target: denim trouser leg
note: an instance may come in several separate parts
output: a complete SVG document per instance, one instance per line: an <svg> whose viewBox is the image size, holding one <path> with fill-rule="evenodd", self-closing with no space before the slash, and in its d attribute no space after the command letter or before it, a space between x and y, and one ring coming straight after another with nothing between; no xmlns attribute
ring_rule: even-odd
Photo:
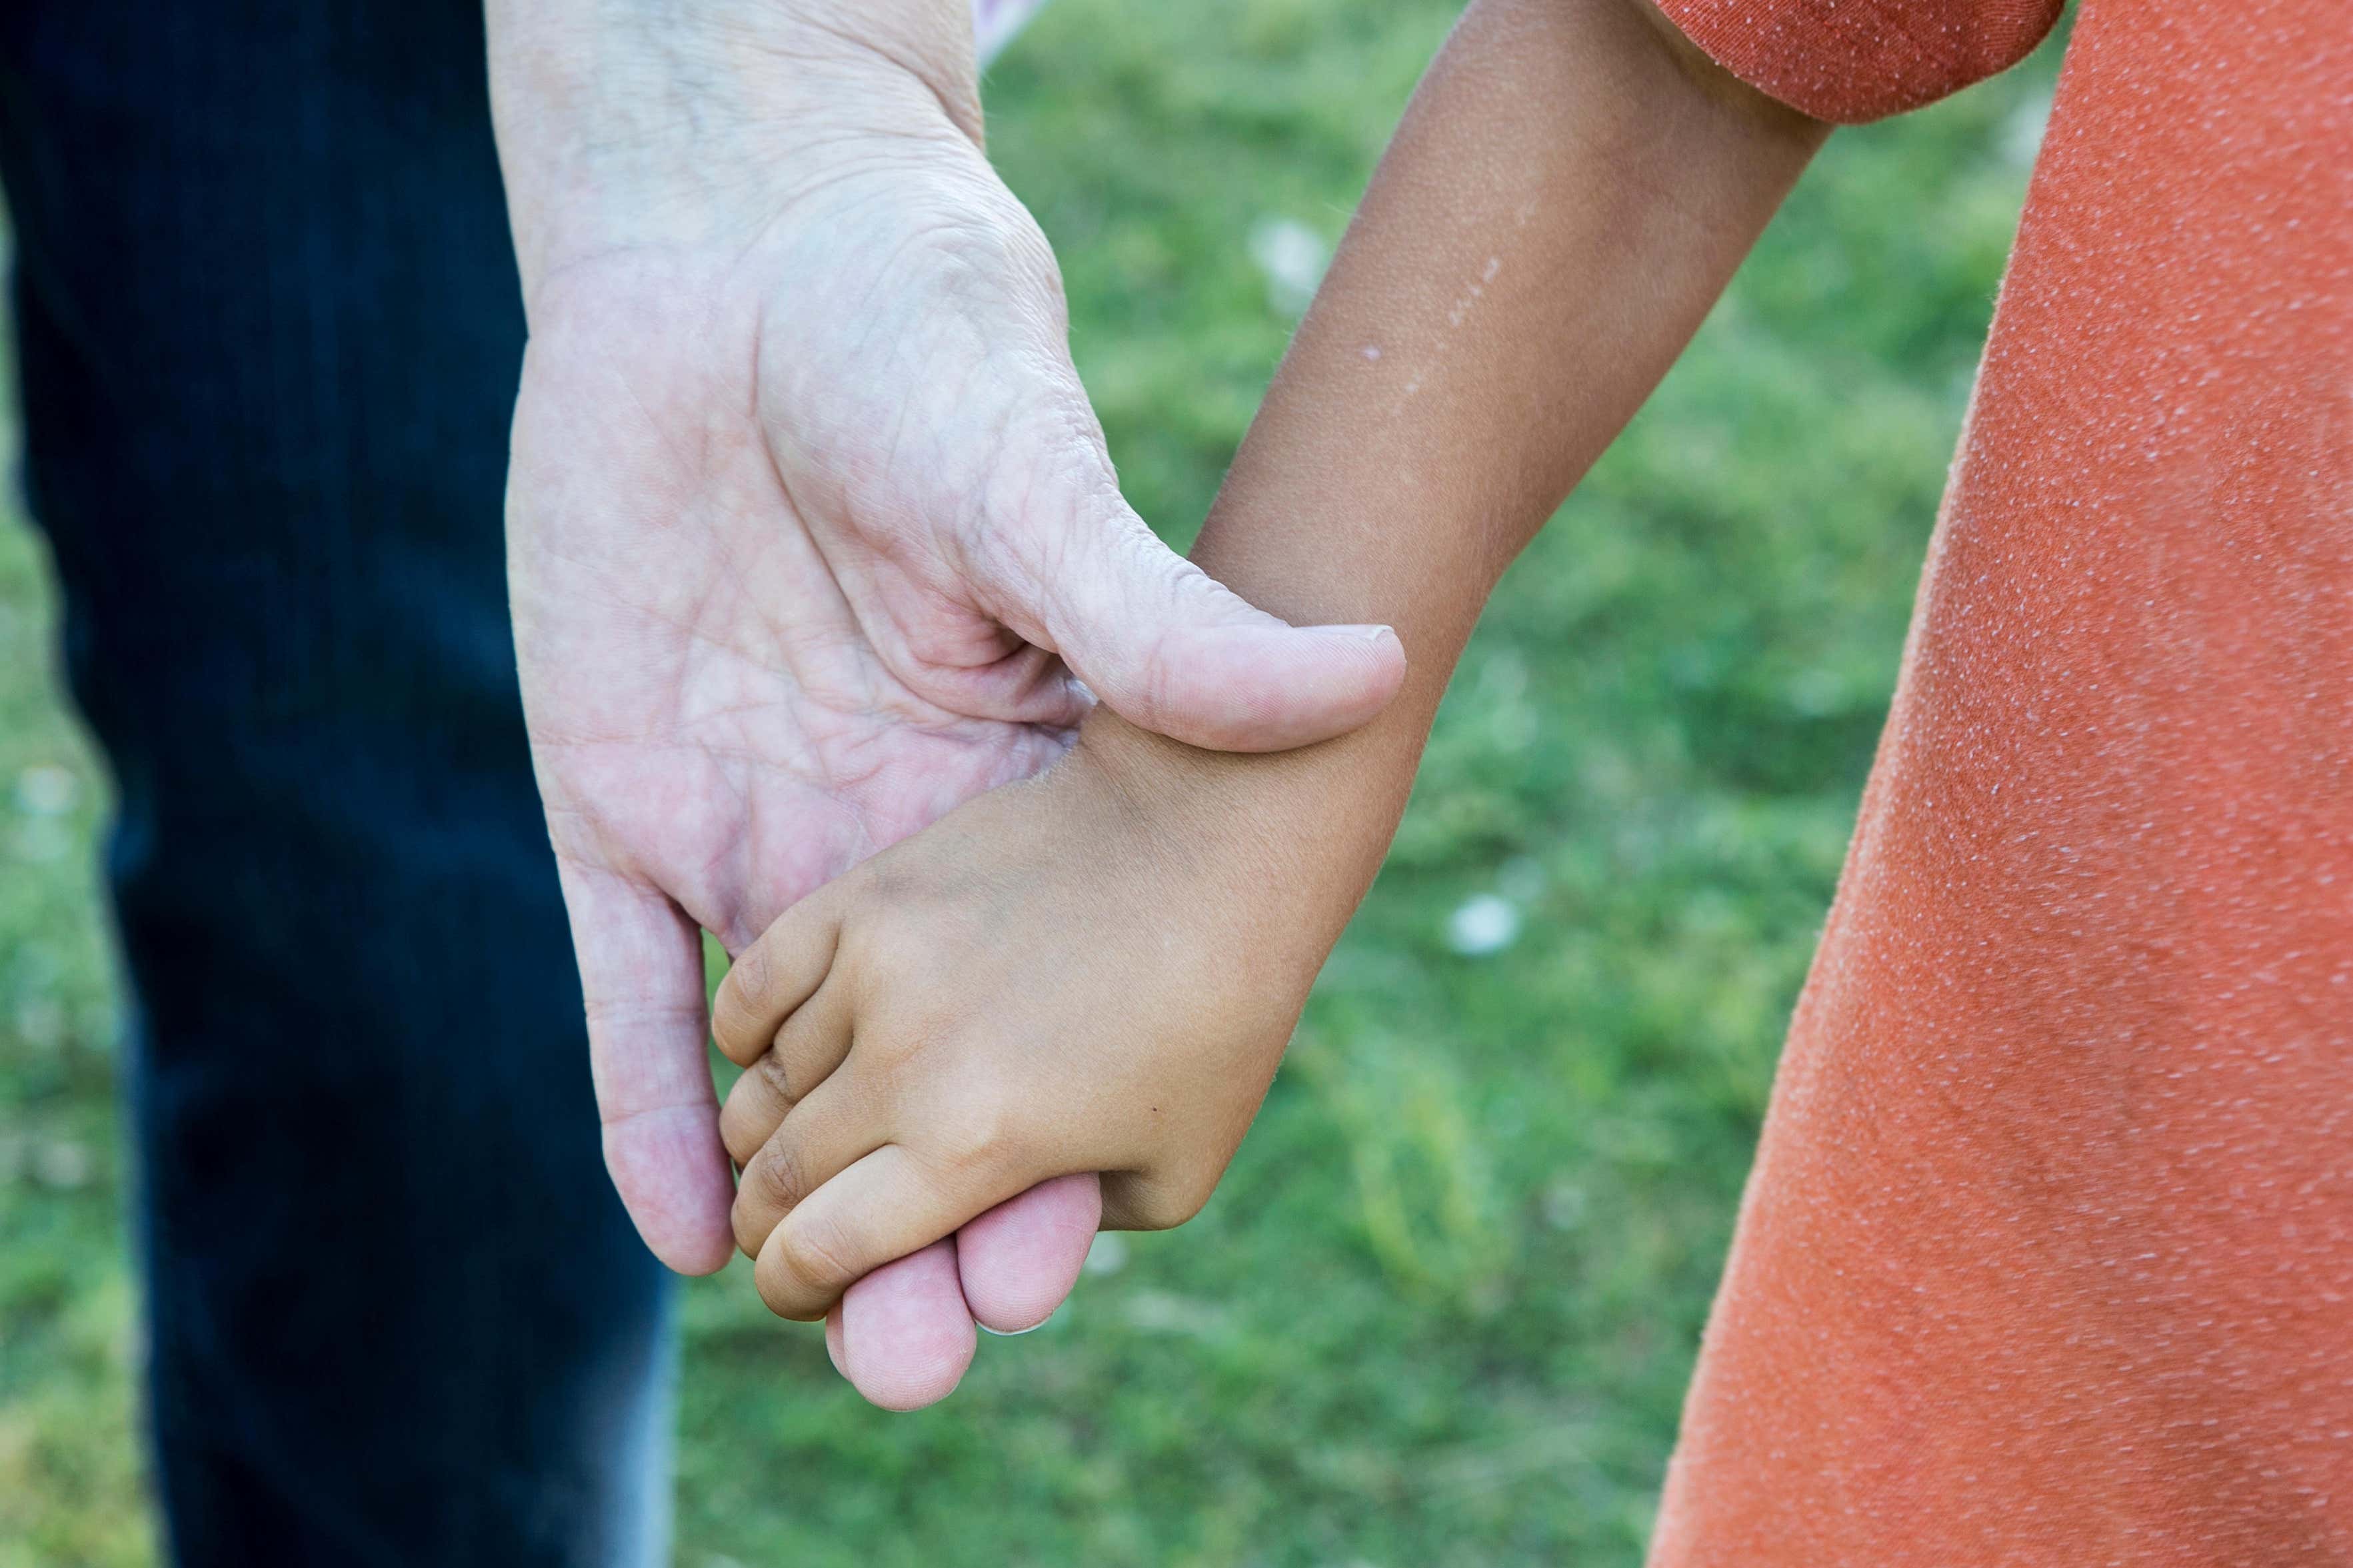
<svg viewBox="0 0 2353 1568"><path fill-rule="evenodd" d="M603 1177L564 916L528 767L504 610L500 510L507 423L523 332L488 124L476 0L15 0L0 8L0 169L14 212L29 490L61 563L69 678L121 788L110 870L135 995L130 1054L153 1337L152 1413L174 1550L188 1564L629 1564L651 1559L664 1528L664 1286Z"/></svg>

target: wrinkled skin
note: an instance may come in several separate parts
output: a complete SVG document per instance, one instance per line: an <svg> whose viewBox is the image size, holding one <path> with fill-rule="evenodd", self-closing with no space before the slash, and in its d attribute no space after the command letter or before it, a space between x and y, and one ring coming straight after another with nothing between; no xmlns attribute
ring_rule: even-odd
<svg viewBox="0 0 2353 1568"><path fill-rule="evenodd" d="M1198 830L1258 793L1186 751L1097 719L1068 758L1041 778L989 794L805 900L748 948L717 991L712 1024L719 1048L745 1068L722 1110L721 1133L743 1171L733 1219L764 1300L783 1316L816 1317L876 1266L934 1241L1009 1197L1071 1172L1098 1173L1103 1214L1119 1228L1164 1229L1186 1223L1206 1203L1255 1114L1337 930L1327 875L1292 875L1301 862L1286 834Z"/></svg>
<svg viewBox="0 0 2353 1568"><path fill-rule="evenodd" d="M1395 692L1403 654L1362 628L1292 629L1250 607L1164 548L1125 504L1067 351L1059 277L1045 240L963 131L944 119L927 133L860 138L797 164L790 190L735 195L704 171L702 207L587 244L553 245L517 209L532 332L514 423L508 512L511 586L527 721L583 974L608 1168L649 1247L676 1269L707 1273L730 1257L733 1182L707 1068L700 926L737 952L798 898L984 790L1038 772L1059 756L1095 693L1136 722L1192 742L1248 751L1306 742L1363 723ZM838 1362L876 1401L904 1408L944 1395L970 1359L973 1310L1004 1331L1040 1321L1073 1284L1099 1212L1092 1176L1053 1182L851 1288L831 1324Z"/></svg>

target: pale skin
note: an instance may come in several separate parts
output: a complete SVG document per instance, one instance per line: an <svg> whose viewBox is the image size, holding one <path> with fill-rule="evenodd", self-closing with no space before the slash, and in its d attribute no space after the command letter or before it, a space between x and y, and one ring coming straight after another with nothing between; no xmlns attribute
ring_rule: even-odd
<svg viewBox="0 0 2353 1568"><path fill-rule="evenodd" d="M1166 550L1125 504L1067 351L1059 276L1046 241L984 157L965 0L490 0L492 97L531 336L516 412L507 513L511 587L526 720L579 960L608 1169L649 1248L680 1271L710 1272L732 1257L733 1179L706 1063L701 928L735 952L802 896L977 794L1050 764L1098 696L1140 724L1204 745L1260 750L1321 739L1363 722L1395 694L1404 669L1396 637L1371 626L1293 627L1255 609ZM1095 1223L1093 1182L1080 1178L1013 1201L965 1239L884 1267L860 1299L872 1311L874 1378L923 1381L971 1345L967 1300L1000 1328L1036 1321L1067 1292Z"/></svg>
<svg viewBox="0 0 2353 1568"><path fill-rule="evenodd" d="M1713 68L1641 0L1476 0L1420 87L1230 474L1193 560L1252 601L1297 622L1390 625L1411 657L1399 696L1363 728L1275 756L1214 754L1097 710L1043 776L987 794L794 906L744 952L721 988L712 1025L721 1048L747 1069L724 1106L721 1132L743 1172L732 1219L765 1301L788 1318L824 1316L856 1281L1044 1182L1101 1172L1103 1223L1146 1229L1180 1224L1205 1203L1254 1116L1314 977L1387 851L1446 679L1496 579L1671 365L1826 132ZM891 1384L893 1404L944 1394L949 1380Z"/></svg>

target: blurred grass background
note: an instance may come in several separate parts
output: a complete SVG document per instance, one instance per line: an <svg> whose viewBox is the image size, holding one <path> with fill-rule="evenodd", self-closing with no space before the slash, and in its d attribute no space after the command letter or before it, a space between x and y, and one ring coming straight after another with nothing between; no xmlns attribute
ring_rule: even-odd
<svg viewBox="0 0 2353 1568"><path fill-rule="evenodd" d="M1916 572L2055 72L2055 43L2018 72L1918 116L1834 138L1669 384L1508 579L1454 685L1390 865L1323 979L1258 1126L1211 1208L1180 1233L1105 1240L1072 1304L1038 1334L990 1342L954 1401L913 1418L871 1411L832 1375L815 1333L766 1317L742 1266L686 1293L677 1560L690 1568L971 1563L1428 1565L1637 1561L1785 1024L1833 884L1894 671ZM1185 7L1058 0L990 74L991 150L1062 254L1078 356L1134 502L1178 539L1196 526L1277 360L1299 303L1453 8L1440 0L1200 0ZM93 868L104 775L58 704L46 561L11 503L0 525L0 1568L153 1562L134 1412L137 1299L126 1271L111 1063L116 1005Z"/></svg>

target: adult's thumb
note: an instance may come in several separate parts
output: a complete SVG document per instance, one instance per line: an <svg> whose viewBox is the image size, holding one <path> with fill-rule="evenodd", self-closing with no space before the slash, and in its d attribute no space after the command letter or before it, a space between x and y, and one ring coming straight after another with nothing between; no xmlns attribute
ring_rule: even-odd
<svg viewBox="0 0 2353 1568"><path fill-rule="evenodd" d="M1234 752L1267 752L1304 745L1354 731L1377 716L1399 691L1406 670L1405 650L1391 627L1369 625L1293 626L1253 606L1170 550L1124 507L1120 518L1061 557L1056 579L1040 584L1048 599L1039 618L1055 651L1106 706L1134 724L1198 747Z"/></svg>

